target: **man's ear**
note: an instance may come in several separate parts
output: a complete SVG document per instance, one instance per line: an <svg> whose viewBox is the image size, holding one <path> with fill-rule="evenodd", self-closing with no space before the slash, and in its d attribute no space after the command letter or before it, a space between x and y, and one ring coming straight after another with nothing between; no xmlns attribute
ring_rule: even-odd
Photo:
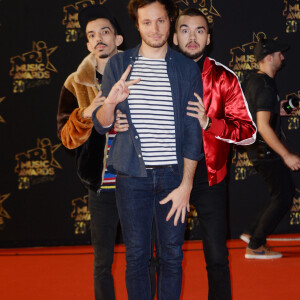
<svg viewBox="0 0 300 300"><path fill-rule="evenodd" d="M121 45L123 42L123 36L121 35L116 35L116 45L117 47Z"/></svg>
<svg viewBox="0 0 300 300"><path fill-rule="evenodd" d="M207 39L206 45L208 46L209 45L211 40L210 39L210 34L208 34Z"/></svg>
<svg viewBox="0 0 300 300"><path fill-rule="evenodd" d="M173 36L173 41L174 45L178 46L178 42L177 33L174 33Z"/></svg>

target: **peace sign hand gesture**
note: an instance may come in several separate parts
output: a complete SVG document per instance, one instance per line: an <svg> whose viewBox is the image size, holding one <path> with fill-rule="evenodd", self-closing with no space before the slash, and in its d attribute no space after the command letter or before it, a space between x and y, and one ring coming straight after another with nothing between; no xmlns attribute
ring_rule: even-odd
<svg viewBox="0 0 300 300"><path fill-rule="evenodd" d="M129 95L130 91L128 87L132 85L137 84L140 80L140 78L139 78L132 80L126 81L127 78L131 70L132 66L130 64L122 75L119 81L115 83L110 92L105 102L107 104L112 104L116 106L119 103L124 101Z"/></svg>

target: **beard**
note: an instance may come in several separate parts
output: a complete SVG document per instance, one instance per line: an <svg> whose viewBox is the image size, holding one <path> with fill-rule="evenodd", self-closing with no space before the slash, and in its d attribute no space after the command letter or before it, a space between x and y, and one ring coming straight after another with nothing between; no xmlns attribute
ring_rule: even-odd
<svg viewBox="0 0 300 300"><path fill-rule="evenodd" d="M198 59L202 57L205 51L206 46L204 49L201 49L200 45L196 42L193 43L195 43L199 46L200 50L198 52L194 53L189 53L188 51L184 50L184 48L182 49L178 44L178 47L179 51L187 57L194 60ZM186 47L191 43L189 43L184 46Z"/></svg>
<svg viewBox="0 0 300 300"><path fill-rule="evenodd" d="M182 48L179 48L180 52L185 55L185 56L194 60L203 56L204 51L201 51L201 50L193 54L190 53L181 49Z"/></svg>
<svg viewBox="0 0 300 300"><path fill-rule="evenodd" d="M167 42L169 36L169 32L167 32L163 37L162 35L162 39L158 41L154 41L149 38L145 35L141 34L141 38L144 43L149 46L153 48L160 48L164 46Z"/></svg>
<svg viewBox="0 0 300 300"><path fill-rule="evenodd" d="M109 54L101 54L100 53L99 58L105 59L103 58L108 58L109 56Z"/></svg>
<svg viewBox="0 0 300 300"><path fill-rule="evenodd" d="M158 42L151 42L148 40L144 40L145 43L149 46L153 48L160 48L166 44L167 40L163 40Z"/></svg>

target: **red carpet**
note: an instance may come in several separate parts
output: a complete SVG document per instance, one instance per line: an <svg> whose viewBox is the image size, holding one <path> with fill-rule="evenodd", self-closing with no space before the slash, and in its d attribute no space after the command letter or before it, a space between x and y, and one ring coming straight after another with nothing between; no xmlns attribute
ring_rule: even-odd
<svg viewBox="0 0 300 300"><path fill-rule="evenodd" d="M18 249L0 249L0 263L1 267L0 280L0 300L6 300L84 300L93 299L93 284L92 279L93 259L92 248L88 246L78 246L74 247L57 247ZM249 260L244 259L245 243L239 240L230 240L228 244L230 256L233 300L285 300L300 299L299 292L300 258L300 241L269 241L268 244L283 253L283 258L269 261ZM207 281L202 246L201 242L191 241L184 244L184 276L182 296L181 300L192 300L207 299ZM127 300L125 285L125 253L123 245L117 245L113 270L115 279L117 300ZM283 235L282 237L300 238L300 234L295 235Z"/></svg>

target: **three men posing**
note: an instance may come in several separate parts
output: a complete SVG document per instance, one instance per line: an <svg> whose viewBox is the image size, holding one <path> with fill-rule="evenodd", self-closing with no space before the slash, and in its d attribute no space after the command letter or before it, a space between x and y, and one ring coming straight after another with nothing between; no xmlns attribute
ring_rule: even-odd
<svg viewBox="0 0 300 300"><path fill-rule="evenodd" d="M204 106L194 81L201 82L201 78L191 63L182 68L181 63L184 59L167 47L166 43L169 31L170 21L169 1L134 1L129 2L129 10L133 16L142 39L142 46L113 57L106 68L103 89L106 99L103 106L93 114L95 128L100 132L105 132L115 120L115 111L117 107L128 116L129 130L117 134L107 166L117 171L117 199L127 256L126 280L129 299L149 299L149 289L147 268L150 257L150 240L151 224L154 219L157 232L157 255L159 259L158 282L158 299L178 299L180 295L183 225L177 222L179 218L184 222L195 167L200 159L201 145L198 141L202 131L205 160L201 160L199 167L199 178L192 198L200 216L209 281L209 299L231 299L228 253L226 246L226 207L224 178L226 174L226 164L229 148L228 142L246 145L254 142L256 131L235 74L209 58L203 59L204 65L203 80L207 81L204 87ZM207 19L195 9L186 14L181 15L177 21L174 41L183 53L197 61L203 56L204 48L210 43ZM198 120L203 130L197 132L196 124L192 123L193 118ZM167 222L175 212L174 227ZM178 92L182 93L179 111L177 102ZM195 93L198 102L191 101L192 96L189 92ZM183 176L180 184L180 175L182 171L182 160L184 160ZM178 174L171 178L169 169ZM133 64L123 74L128 64ZM173 108L168 103L172 98ZM175 141L176 148L171 151ZM157 66L158 73L153 70ZM120 159L127 157L125 162ZM191 143L190 136L194 138Z"/></svg>
<svg viewBox="0 0 300 300"><path fill-rule="evenodd" d="M129 11L141 35L142 43L136 48L114 55L107 64L102 85L103 94L106 98L102 107L93 113L94 128L101 133L107 132L114 126L116 107L128 116L129 130L118 133L112 145L107 165L108 169L117 173L116 196L126 250L127 269L126 274L126 282L129 299L150 299L149 261L151 254L151 228L154 221L157 238L156 244L157 256L159 260L157 293L158 299L180 299L182 272L181 267L186 210L189 210L189 198L193 183L194 172L199 161L191 199L199 214L209 281L209 299L231 299L228 253L226 246L226 212L225 189L226 164L229 148L228 143L249 144L254 141L256 130L248 110L236 76L223 66L205 56L204 50L210 42L209 28L206 18L197 10L190 10L181 14L177 21L174 42L184 54L196 61L198 65L168 47L167 42L171 22L175 17L175 8L172 0L130 0ZM84 109L89 103L84 105L77 117L81 121L80 132L87 126L89 131L94 131L93 126L89 120L91 109ZM199 67L203 72L204 91L202 96L202 82ZM106 49L105 45L95 45L96 49ZM90 137L87 133L87 138L79 139L83 144ZM72 132L73 124L68 132Z"/></svg>

